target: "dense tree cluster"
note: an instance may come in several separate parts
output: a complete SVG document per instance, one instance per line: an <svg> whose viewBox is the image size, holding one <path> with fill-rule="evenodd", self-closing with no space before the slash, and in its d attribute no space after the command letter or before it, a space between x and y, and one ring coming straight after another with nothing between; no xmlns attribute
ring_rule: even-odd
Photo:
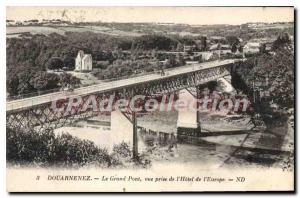
<svg viewBox="0 0 300 198"><path fill-rule="evenodd" d="M50 58L48 62L46 64L47 69L52 70L58 70L63 68L64 66L64 62L62 61L63 60L57 57L53 57L51 58Z"/></svg>
<svg viewBox="0 0 300 198"><path fill-rule="evenodd" d="M262 53L258 56L249 58L246 62L241 63L242 65L238 68L237 73L240 79L237 83L233 83L236 85L242 90L246 92L250 98L257 99L252 101L254 106L259 113L263 116L267 125L272 126L277 124L273 122L279 122L280 119L286 119L286 115L288 114L288 109L294 108L295 97L294 92L294 83L295 79L294 68L294 51L289 39L283 39L279 36L277 40L273 43L276 48L272 54L266 53ZM274 120L274 116L280 116ZM257 98L257 94L261 96Z"/></svg>
<svg viewBox="0 0 300 198"><path fill-rule="evenodd" d="M133 44L135 48L146 50L154 49L161 50L171 50L176 48L178 41L175 40L163 35L156 35L152 34L154 35L144 35L134 40Z"/></svg>
<svg viewBox="0 0 300 198"><path fill-rule="evenodd" d="M278 38L274 41L273 46L272 45L273 50L276 50L282 48L286 48L291 47L290 44L291 46L291 42L289 34L285 32L283 32L279 34Z"/></svg>
<svg viewBox="0 0 300 198"><path fill-rule="evenodd" d="M34 93L39 94L43 91L54 89L58 89L60 87L65 87L66 85L70 85L74 86L81 83L79 79L69 74L65 73L60 74L52 73L47 72L42 70L35 70L31 68L27 67L21 67L20 70L16 70L10 73L13 76L7 77L7 90L8 94L12 97L17 97L20 95L24 95Z"/></svg>
<svg viewBox="0 0 300 198"><path fill-rule="evenodd" d="M117 59L110 65L104 69L98 70L94 72L94 75L98 77L100 79L112 79L124 77L127 77L131 75L137 75L146 72L152 72L156 70L160 69L160 67L161 63L152 59L148 60L146 59L138 60L140 59L134 60L131 59L127 60Z"/></svg>

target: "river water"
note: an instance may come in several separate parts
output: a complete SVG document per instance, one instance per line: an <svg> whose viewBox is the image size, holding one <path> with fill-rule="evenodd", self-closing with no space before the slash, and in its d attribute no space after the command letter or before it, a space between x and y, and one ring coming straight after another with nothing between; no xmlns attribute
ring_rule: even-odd
<svg viewBox="0 0 300 198"><path fill-rule="evenodd" d="M284 161L288 160L290 155L290 151L282 151L282 149L277 147L278 143L274 134L267 134L262 130L257 130L253 131L249 130L252 126L247 116L242 116L238 119L233 115L234 120L228 119L228 116L206 112L200 114L201 116L201 126L207 130L203 130L204 137L199 138L197 141L190 144L185 143L177 144L177 148L173 148L170 150L168 146L156 146L149 148L140 140L139 143L139 152L147 155L153 163L164 163L173 162L177 163L206 164L212 167L237 167L244 166L279 167L283 166ZM88 121L80 121L71 126L61 128L55 130L55 134L68 133L79 138L93 141L98 147L109 147L110 125L110 121L108 116L93 117ZM158 112L155 113L139 116L137 121L138 125L155 131L161 131L176 134L177 112Z"/></svg>

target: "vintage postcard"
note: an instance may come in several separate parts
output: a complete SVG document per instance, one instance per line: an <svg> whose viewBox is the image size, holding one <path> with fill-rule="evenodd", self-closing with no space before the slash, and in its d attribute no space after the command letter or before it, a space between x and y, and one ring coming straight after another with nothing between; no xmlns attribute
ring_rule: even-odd
<svg viewBox="0 0 300 198"><path fill-rule="evenodd" d="M295 142L294 138L295 74L294 7L6 7L6 169L7 191L12 192L166 192L267 191L294 191L294 154Z"/></svg>

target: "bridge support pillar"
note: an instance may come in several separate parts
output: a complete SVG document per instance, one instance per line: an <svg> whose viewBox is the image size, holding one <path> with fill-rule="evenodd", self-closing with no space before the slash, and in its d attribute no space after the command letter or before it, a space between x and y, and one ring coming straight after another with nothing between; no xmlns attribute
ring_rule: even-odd
<svg viewBox="0 0 300 198"><path fill-rule="evenodd" d="M111 114L111 129L110 142L111 148L108 150L112 150L114 145L117 145L123 142L126 143L131 146L132 144L133 158L136 159L138 155L138 139L137 128L136 113L132 111L131 116L130 116L119 111L112 111Z"/></svg>
<svg viewBox="0 0 300 198"><path fill-rule="evenodd" d="M134 128L132 123L129 118L125 116L122 112L118 111L112 111L111 114L111 134L110 136L112 148L113 148L113 145L119 144L123 142L124 142L130 145L132 144L133 136L133 130Z"/></svg>
<svg viewBox="0 0 300 198"><path fill-rule="evenodd" d="M179 100L184 101L189 105L187 106L192 106L195 108L193 109L189 109L188 107L181 109L178 112L177 129L177 133L179 140L183 137L190 136L197 136L201 133L200 118L199 112L198 110L197 95L198 89L197 91L195 87L194 90L181 90L179 94Z"/></svg>
<svg viewBox="0 0 300 198"><path fill-rule="evenodd" d="M231 84L232 82L231 83L232 78L231 75L228 75L223 77L225 80Z"/></svg>
<svg viewBox="0 0 300 198"><path fill-rule="evenodd" d="M232 76L229 75L225 76L221 78L220 78L217 80L218 84L218 91L220 91L224 93L236 93L236 91L234 87L232 86L231 81L231 77Z"/></svg>

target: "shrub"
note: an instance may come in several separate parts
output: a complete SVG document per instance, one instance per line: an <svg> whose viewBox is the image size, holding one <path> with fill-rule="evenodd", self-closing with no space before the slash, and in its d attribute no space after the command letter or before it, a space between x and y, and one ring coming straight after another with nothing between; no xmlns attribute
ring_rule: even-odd
<svg viewBox="0 0 300 198"><path fill-rule="evenodd" d="M76 86L76 85L80 84L80 79L72 75L67 73L64 73L59 76L60 78L60 80L59 80L62 87L66 87L68 85Z"/></svg>
<svg viewBox="0 0 300 198"><path fill-rule="evenodd" d="M7 161L11 163L23 165L24 164L33 163L42 166L57 165L61 166L74 167L82 166L91 164L103 167L113 167L117 166L122 167L135 165L141 167L147 167L151 165L151 161L145 158L145 156L140 155L137 160L132 160L132 152L129 145L123 142L120 144L114 146L112 154L110 156L107 150L97 147L92 141L82 140L69 134L64 133L56 136L52 130L38 133L33 131L25 132L20 132L7 128Z"/></svg>
<svg viewBox="0 0 300 198"><path fill-rule="evenodd" d="M111 158L108 153L107 150L99 148L92 142L87 140L81 140L68 134L64 134L57 136L55 136L54 132L49 130L42 133L32 132L34 131L26 132L19 132L7 128L7 160L11 162L23 164L24 163L31 163L31 162L44 165L50 165L57 164L71 166L82 166L91 163L95 163L100 164L103 166L111 166Z"/></svg>
<svg viewBox="0 0 300 198"><path fill-rule="evenodd" d="M46 64L46 65L49 70L53 70L62 69L64 66L63 60L61 58L57 57L52 57Z"/></svg>
<svg viewBox="0 0 300 198"><path fill-rule="evenodd" d="M111 156L112 158L111 162L112 166L130 166L128 167L136 166L144 168L151 166L151 161L144 155L138 155L137 159L133 159L132 157L133 155L132 151L127 143L123 142L119 144L114 146L113 148L113 152Z"/></svg>
<svg viewBox="0 0 300 198"><path fill-rule="evenodd" d="M122 144L116 145L113 147L113 152L118 155L119 155L124 158L127 158L132 156L132 153L128 144L124 142L120 143Z"/></svg>

